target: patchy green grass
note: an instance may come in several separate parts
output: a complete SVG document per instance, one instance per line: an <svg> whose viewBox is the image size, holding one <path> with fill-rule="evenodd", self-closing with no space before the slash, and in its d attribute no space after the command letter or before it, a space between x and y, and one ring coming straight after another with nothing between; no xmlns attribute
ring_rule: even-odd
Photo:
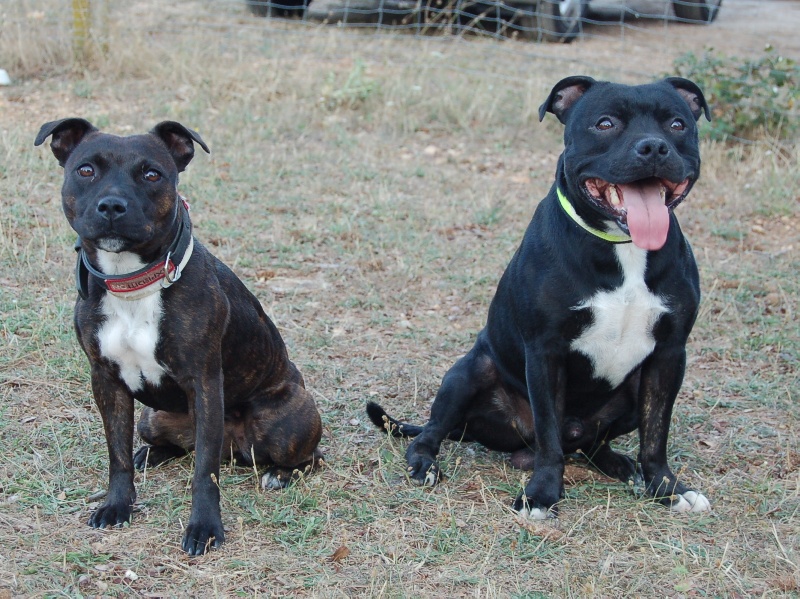
<svg viewBox="0 0 800 599"><path fill-rule="evenodd" d="M444 371L467 349L482 325L496 282L519 241L536 204L551 185L561 134L553 118L539 125L535 109L563 73L564 63L530 55L514 42L443 43L440 39L357 35L260 25L232 3L212 15L206 2L185 3L198 11L179 33L164 30L155 17L180 9L168 6L142 13L143 3L119 8L113 31L128 43L113 48L90 69L78 71L52 48L66 39L62 25L33 14L30 34L41 42L13 60L15 46L0 36L0 61L15 69L18 84L0 92L0 311L0 596L115 595L173 596L218 595L575 597L662 596L794 596L800 589L798 404L800 225L797 190L800 186L797 150L704 144L704 176L678 212L700 264L704 297L700 318L690 341L688 373L673 418L668 455L676 471L710 496L714 509L706 515L677 516L574 462L567 466L565 503L558 523L521 522L509 508L526 475L512 469L505 456L469 444L445 443L440 458L448 479L434 490L412 487L405 477L405 442L388 439L365 421L364 403L372 398L412 421L423 422ZM178 547L189 509L192 456L136 476L138 499L131 526L99 532L85 525L107 482L107 460L102 428L90 394L87 366L72 333L74 237L60 211L60 170L49 151L31 144L43 121L80 115L116 133L138 132L171 118L198 130L213 150L210 156L200 153L182 179L181 190L191 200L197 236L238 273L277 323L323 414L327 467L283 493L263 493L251 470L225 467L221 482L226 545L208 556L189 559ZM622 450L635 455L638 440L630 436L618 441ZM613 42L588 39L584 51L601 51Z"/></svg>

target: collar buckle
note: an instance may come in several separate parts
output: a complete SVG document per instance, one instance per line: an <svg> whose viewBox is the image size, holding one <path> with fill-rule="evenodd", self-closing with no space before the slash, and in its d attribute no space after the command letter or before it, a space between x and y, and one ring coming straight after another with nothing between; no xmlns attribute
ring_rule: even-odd
<svg viewBox="0 0 800 599"><path fill-rule="evenodd" d="M181 275L179 268L174 265L171 261L172 252L170 250L167 254L163 267L163 277L161 281L161 287L165 289L169 287L179 279Z"/></svg>

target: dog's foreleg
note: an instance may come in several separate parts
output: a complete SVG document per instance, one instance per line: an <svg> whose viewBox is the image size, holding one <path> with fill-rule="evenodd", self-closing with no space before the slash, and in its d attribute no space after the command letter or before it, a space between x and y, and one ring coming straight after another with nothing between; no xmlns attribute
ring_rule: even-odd
<svg viewBox="0 0 800 599"><path fill-rule="evenodd" d="M192 484L192 506L190 519L185 531L181 547L190 555L201 555L211 547L219 547L224 541L224 532L221 518L219 481L224 432L223 383L220 354L216 352L217 359L203 366L205 375L196 379L192 388L187 393L195 421L195 446L196 456L195 469Z"/></svg>
<svg viewBox="0 0 800 599"><path fill-rule="evenodd" d="M642 469L647 493L674 511L681 512L699 512L708 510L710 506L708 499L703 495L688 488L679 481L667 464L667 440L673 406L683 380L686 361L685 347L681 346L672 350L661 350L650 356L643 366L639 399L640 423L640 450L639 459Z"/></svg>
<svg viewBox="0 0 800 599"><path fill-rule="evenodd" d="M88 523L95 528L121 525L130 521L132 510L136 495L133 479L133 428L134 402L132 394L117 378L110 376L107 370L101 366L93 363L91 375L94 398L103 422L109 457L109 486L105 501L92 515Z"/></svg>
<svg viewBox="0 0 800 599"><path fill-rule="evenodd" d="M458 361L445 375L432 405L430 418L419 435L414 439L407 449L406 454L408 474L413 481L423 485L435 486L441 478L441 471L436 460L442 441L453 433L455 429L463 430L465 423L465 416L470 405L478 394L489 384L485 375L487 357L474 349Z"/></svg>
<svg viewBox="0 0 800 599"><path fill-rule="evenodd" d="M561 442L561 424L564 406L564 368L557 356L550 356L529 346L525 351L527 388L534 417L535 444L534 451L534 471L523 492L519 494L513 505L513 509L523 515L535 519L543 519L557 516L557 503L563 494L564 457Z"/></svg>

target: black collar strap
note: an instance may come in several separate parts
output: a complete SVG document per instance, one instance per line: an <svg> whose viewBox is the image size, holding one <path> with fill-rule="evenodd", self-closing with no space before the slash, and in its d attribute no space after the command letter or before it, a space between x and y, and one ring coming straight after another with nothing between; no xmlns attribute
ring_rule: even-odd
<svg viewBox="0 0 800 599"><path fill-rule="evenodd" d="M87 299L89 275L100 279L110 294L121 299L132 300L139 299L169 287L179 279L182 271L192 255L193 247L192 225L189 216L189 205L183 197L179 196L178 208L180 219L178 233L164 256L134 272L117 275L108 275L94 268L90 262L78 239L75 249L78 253L76 268L76 286L81 299Z"/></svg>

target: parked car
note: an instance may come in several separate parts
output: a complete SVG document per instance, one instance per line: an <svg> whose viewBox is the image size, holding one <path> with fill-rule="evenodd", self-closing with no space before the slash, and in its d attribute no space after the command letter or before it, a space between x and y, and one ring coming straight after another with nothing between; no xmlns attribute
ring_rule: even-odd
<svg viewBox="0 0 800 599"><path fill-rule="evenodd" d="M590 0L312 0L292 0L245 0L251 11L258 16L303 17L341 23L360 23L371 22L389 25L430 29L442 26L470 29L493 29L507 35L516 31L520 36L559 42L570 42L579 36L588 13ZM677 21L692 23L711 23L717 15L723 0L664 0L671 3ZM621 7L625 7L625 2L617 2Z"/></svg>
<svg viewBox="0 0 800 599"><path fill-rule="evenodd" d="M589 0L512 0L513 5L523 7L532 7L536 9L532 12L538 16L537 27L548 41L570 42L577 37L581 31L582 21L586 16L588 10ZM671 4L677 20L685 22L706 24L712 22L717 16L722 0L672 0Z"/></svg>

